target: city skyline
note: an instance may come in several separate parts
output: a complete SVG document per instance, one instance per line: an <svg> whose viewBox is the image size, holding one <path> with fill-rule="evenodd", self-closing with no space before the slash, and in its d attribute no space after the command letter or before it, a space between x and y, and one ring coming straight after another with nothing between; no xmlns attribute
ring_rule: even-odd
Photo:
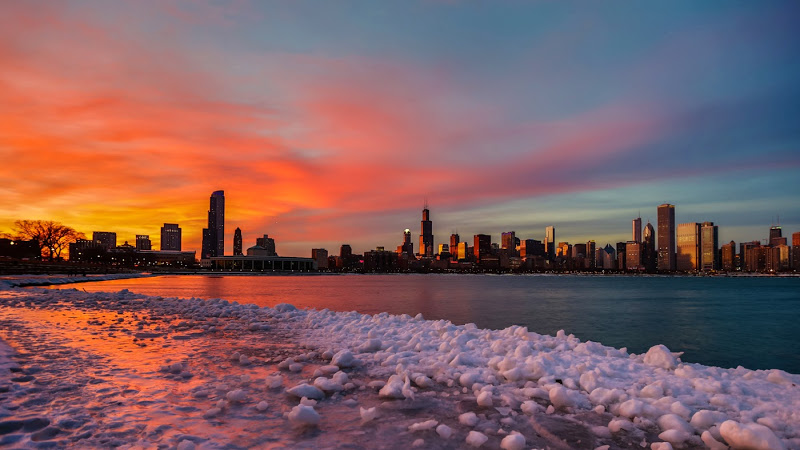
<svg viewBox="0 0 800 450"><path fill-rule="evenodd" d="M306 255L311 247L335 248L348 242L357 253L382 245L393 249L403 228L415 229L424 197L431 200L434 236L490 234L495 241L504 230L542 241L545 226L558 227L557 241L611 243L629 240L632 218L658 223L654 204L676 204L675 223L718 223L720 243L766 238L764 229L778 222L791 233L800 228L795 191L800 191L798 66L793 62L800 49L800 33L792 20L800 9L794 1L751 4L673 2L657 6L616 3L575 8L571 4L475 5L444 2L383 2L354 9L313 3L172 3L168 5L93 1L9 2L0 6L0 59L7 69L0 78L0 154L6 163L1 168L0 231L9 231L16 219L54 219L85 233L112 229L122 241L149 234L153 248L160 248L159 226L164 222L181 224L183 249L201 251L202 229L207 226L208 193L223 188L228 196L224 254L232 254L233 229L240 227L246 243L268 232L282 254Z"/></svg>

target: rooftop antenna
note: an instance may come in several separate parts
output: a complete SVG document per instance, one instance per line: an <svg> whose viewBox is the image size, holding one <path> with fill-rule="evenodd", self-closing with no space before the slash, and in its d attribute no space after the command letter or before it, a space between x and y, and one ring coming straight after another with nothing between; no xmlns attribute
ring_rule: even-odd
<svg viewBox="0 0 800 450"><path fill-rule="evenodd" d="M424 209L428 209L428 203L427 196L425 196L424 199Z"/></svg>

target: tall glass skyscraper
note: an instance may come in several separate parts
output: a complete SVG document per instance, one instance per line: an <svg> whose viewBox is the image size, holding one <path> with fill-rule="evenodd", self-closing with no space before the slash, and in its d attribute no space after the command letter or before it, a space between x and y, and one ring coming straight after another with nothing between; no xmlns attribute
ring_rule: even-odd
<svg viewBox="0 0 800 450"><path fill-rule="evenodd" d="M203 236L202 257L205 258L224 256L224 214L225 204L224 191L220 190L212 193L210 200L210 207L208 213L208 228L203 230Z"/></svg>
<svg viewBox="0 0 800 450"><path fill-rule="evenodd" d="M419 252L420 256L434 257L434 238L432 232L432 223L430 219L430 213L427 207L427 202L422 212L421 230L420 239L420 248Z"/></svg>
<svg viewBox="0 0 800 450"><path fill-rule="evenodd" d="M658 271L672 271L676 270L676 256L675 251L676 243L675 214L674 205L668 204L659 205L657 211L658 224L657 222L658 232L657 240L658 250Z"/></svg>

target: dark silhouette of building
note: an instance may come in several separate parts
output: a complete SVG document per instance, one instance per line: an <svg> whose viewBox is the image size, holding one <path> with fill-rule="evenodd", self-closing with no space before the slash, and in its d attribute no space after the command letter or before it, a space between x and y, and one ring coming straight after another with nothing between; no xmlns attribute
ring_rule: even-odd
<svg viewBox="0 0 800 450"><path fill-rule="evenodd" d="M646 273L655 273L657 268L657 262L656 239L654 227L648 222L644 229L641 250L641 262Z"/></svg>
<svg viewBox="0 0 800 450"><path fill-rule="evenodd" d="M312 258L317 262L317 266L319 270L323 270L328 269L329 266L328 261L329 255L327 250L323 248L313 248L312 251Z"/></svg>
<svg viewBox="0 0 800 450"><path fill-rule="evenodd" d="M792 234L791 260L791 268L796 271L800 271L800 232L796 232Z"/></svg>
<svg viewBox="0 0 800 450"><path fill-rule="evenodd" d="M178 224L163 223L164 225L161 229L161 251L181 251L182 241L182 231Z"/></svg>
<svg viewBox="0 0 800 450"><path fill-rule="evenodd" d="M596 268L596 241L591 240L586 243L585 258L586 258L585 267L589 269L592 269Z"/></svg>
<svg viewBox="0 0 800 450"><path fill-rule="evenodd" d="M432 233L432 223L430 219L430 213L426 203L422 213L421 227L420 244L420 248L419 252L420 256L433 257L434 253L434 237Z"/></svg>
<svg viewBox="0 0 800 450"><path fill-rule="evenodd" d="M276 252L276 248L274 239L270 238L266 233L263 237L256 239L256 246L261 248L265 251L258 254L261 256L278 256ZM248 252L249 255L249 249Z"/></svg>
<svg viewBox="0 0 800 450"><path fill-rule="evenodd" d="M626 261L626 242L618 242L616 245L617 269L624 272L627 268Z"/></svg>
<svg viewBox="0 0 800 450"><path fill-rule="evenodd" d="M658 237L657 241L658 251L658 271L675 271L677 266L676 261L676 240L675 217L675 209L674 205L668 204L662 204L657 208L658 221L657 225L658 229Z"/></svg>
<svg viewBox="0 0 800 450"><path fill-rule="evenodd" d="M99 243L103 247L108 250L116 248L116 243L117 237L115 232L110 232L95 231L93 234L92 240Z"/></svg>
<svg viewBox="0 0 800 450"><path fill-rule="evenodd" d="M38 258L42 255L37 240L15 240L4 238L0 238L0 256L15 259L33 259ZM72 243L68 248L72 249ZM86 241L90 243L94 241Z"/></svg>
<svg viewBox="0 0 800 450"><path fill-rule="evenodd" d="M135 247L137 251L146 250L151 250L151 241L148 235L136 235L136 245Z"/></svg>
<svg viewBox="0 0 800 450"><path fill-rule="evenodd" d="M774 225L770 227L769 238L769 246L775 246L787 243L785 238L782 237L782 227Z"/></svg>
<svg viewBox="0 0 800 450"><path fill-rule="evenodd" d="M210 198L209 221L209 228L212 238L212 246L213 256L224 256L224 242L225 202L224 191L220 190L213 193Z"/></svg>
<svg viewBox="0 0 800 450"><path fill-rule="evenodd" d="M344 259L348 258L352 256L352 249L350 245L348 244L342 244L340 248L340 258Z"/></svg>
<svg viewBox="0 0 800 450"><path fill-rule="evenodd" d="M450 242L449 247L453 261L458 259L458 247L460 243L460 237L458 233L453 233L450 237Z"/></svg>
<svg viewBox="0 0 800 450"><path fill-rule="evenodd" d="M243 242L241 228L237 227L234 233L233 244L233 256L239 256L243 255Z"/></svg>
<svg viewBox="0 0 800 450"><path fill-rule="evenodd" d="M701 254L700 268L704 271L711 271L720 269L719 256L719 249L718 226L715 226L713 222L704 222L701 226L700 232L701 236L700 240Z"/></svg>
<svg viewBox="0 0 800 450"><path fill-rule="evenodd" d="M481 262L481 260L491 255L491 236L483 234L474 235L474 244L473 248L474 256L476 262Z"/></svg>
<svg viewBox="0 0 800 450"><path fill-rule="evenodd" d="M759 241L751 241L749 242L743 242L739 244L739 254L740 270L744 272L745 271L749 271L747 267L747 254L749 249L761 246Z"/></svg>
<svg viewBox="0 0 800 450"><path fill-rule="evenodd" d="M638 242L642 242L642 221L640 217L632 220L632 241Z"/></svg>
<svg viewBox="0 0 800 450"><path fill-rule="evenodd" d="M406 258L413 258L414 253L413 249L413 245L411 235L411 231L405 228L403 236L403 242L398 249L398 253L404 254Z"/></svg>

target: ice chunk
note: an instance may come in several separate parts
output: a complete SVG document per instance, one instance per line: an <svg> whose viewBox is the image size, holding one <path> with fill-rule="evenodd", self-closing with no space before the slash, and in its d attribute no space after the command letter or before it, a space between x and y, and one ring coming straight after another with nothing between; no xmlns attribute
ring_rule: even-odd
<svg viewBox="0 0 800 450"><path fill-rule="evenodd" d="M684 419L679 416L675 414L666 414L658 418L657 422L662 431L673 430L679 430L684 432L688 434L694 434L694 429ZM674 443L676 442L670 441Z"/></svg>
<svg viewBox="0 0 800 450"><path fill-rule="evenodd" d="M304 397L312 399L321 400L325 398L325 394L321 390L316 387L304 383L300 384L287 390L286 392L294 396L299 398Z"/></svg>
<svg viewBox="0 0 800 450"><path fill-rule="evenodd" d="M673 446L668 442L655 442L651 444L651 450L673 450Z"/></svg>
<svg viewBox="0 0 800 450"><path fill-rule="evenodd" d="M370 353L375 352L381 349L382 344L379 339L369 339L358 347L356 349L357 352L362 353Z"/></svg>
<svg viewBox="0 0 800 450"><path fill-rule="evenodd" d="M266 377L266 383L268 388L275 389L281 387L283 383L283 379L281 375L279 373L278 375L270 376Z"/></svg>
<svg viewBox="0 0 800 450"><path fill-rule="evenodd" d="M493 403L492 402L492 396L491 392L487 391L485 391L480 393L477 397L477 404L481 406L487 407L491 407Z"/></svg>
<svg viewBox="0 0 800 450"><path fill-rule="evenodd" d="M377 415L377 411L375 407L368 408L368 409L361 407L360 409L360 413L362 420L362 421L367 422L371 421L375 419Z"/></svg>
<svg viewBox="0 0 800 450"><path fill-rule="evenodd" d="M341 350L333 356L331 364L343 368L352 367L358 364L358 359L354 358L351 352L347 350Z"/></svg>
<svg viewBox="0 0 800 450"><path fill-rule="evenodd" d="M209 409L203 414L203 418L207 418L206 419L214 417L218 415L222 410L221 408L217 407L213 407Z"/></svg>
<svg viewBox="0 0 800 450"><path fill-rule="evenodd" d="M678 362L677 358L670 351L667 347L661 344L652 347L648 350L644 358L644 363L651 366L666 369L673 369L677 366Z"/></svg>
<svg viewBox="0 0 800 450"><path fill-rule="evenodd" d="M703 410L698 411L692 416L690 424L696 428L705 430L725 420L727 416L723 413L717 411Z"/></svg>
<svg viewBox="0 0 800 450"><path fill-rule="evenodd" d="M320 420L320 416L314 409L312 406L300 405L296 405L288 415L288 418L293 425L300 426L310 426L317 425Z"/></svg>
<svg viewBox="0 0 800 450"><path fill-rule="evenodd" d="M682 446L687 441L691 438L691 434L679 429L669 429L664 431L657 436L661 439L675 445Z"/></svg>
<svg viewBox="0 0 800 450"><path fill-rule="evenodd" d="M459 422L464 425L468 426L473 427L478 424L479 420L477 416L474 412L467 412L459 415Z"/></svg>
<svg viewBox="0 0 800 450"><path fill-rule="evenodd" d="M416 439L412 444L412 448L417 448L422 447L425 445L425 441L424 440L420 438L421 439Z"/></svg>
<svg viewBox="0 0 800 450"><path fill-rule="evenodd" d="M727 420L721 424L719 429L722 437L728 444L737 449L768 450L781 450L785 449L784 445L770 429L762 425L754 423L741 423L731 420Z"/></svg>
<svg viewBox="0 0 800 450"><path fill-rule="evenodd" d="M444 424L441 424L435 428L438 435L444 439L448 439L452 436L453 432L452 428Z"/></svg>
<svg viewBox="0 0 800 450"><path fill-rule="evenodd" d="M237 389L232 391L231 391L226 394L226 399L231 402L240 403L244 401L246 397L246 393L242 390L241 389Z"/></svg>
<svg viewBox="0 0 800 450"><path fill-rule="evenodd" d="M279 312L286 312L295 311L298 309L293 305L285 303L281 303L281 304L276 305L275 304L274 309Z"/></svg>
<svg viewBox="0 0 800 450"><path fill-rule="evenodd" d="M466 439L466 443L471 446L476 448L482 446L488 439L488 437L482 433L472 430L474 431L470 431Z"/></svg>
<svg viewBox="0 0 800 450"><path fill-rule="evenodd" d="M303 364L299 363L292 363L294 364L290 364L288 368L290 372L301 372L303 368Z"/></svg>
<svg viewBox="0 0 800 450"><path fill-rule="evenodd" d="M192 441L185 439L184 439L176 446L177 450L195 450L196 446L195 445Z"/></svg>
<svg viewBox="0 0 800 450"><path fill-rule="evenodd" d="M525 437L521 434L515 432L502 439L501 443L501 448L507 450L523 450L525 447L526 441Z"/></svg>
<svg viewBox="0 0 800 450"><path fill-rule="evenodd" d="M434 384L432 380L428 377L424 375L419 375L414 378L414 384L415 384L421 388L429 388L433 387Z"/></svg>
<svg viewBox="0 0 800 450"><path fill-rule="evenodd" d="M256 409L261 412L266 411L269 407L269 403L265 401L261 401L256 405Z"/></svg>
<svg viewBox="0 0 800 450"><path fill-rule="evenodd" d="M412 432L428 430L432 429L438 425L438 421L432 419L424 422L415 423L409 426L408 430Z"/></svg>
<svg viewBox="0 0 800 450"><path fill-rule="evenodd" d="M728 450L728 446L716 440L710 432L707 430L701 434L701 439L706 446L711 450Z"/></svg>
<svg viewBox="0 0 800 450"><path fill-rule="evenodd" d="M314 380L314 386L318 388L327 394L338 392L343 390L343 386L340 384L330 379L323 377L319 377Z"/></svg>
<svg viewBox="0 0 800 450"><path fill-rule="evenodd" d="M344 385L349 381L349 377L348 376L345 372L339 371L333 375L332 380L337 383Z"/></svg>

